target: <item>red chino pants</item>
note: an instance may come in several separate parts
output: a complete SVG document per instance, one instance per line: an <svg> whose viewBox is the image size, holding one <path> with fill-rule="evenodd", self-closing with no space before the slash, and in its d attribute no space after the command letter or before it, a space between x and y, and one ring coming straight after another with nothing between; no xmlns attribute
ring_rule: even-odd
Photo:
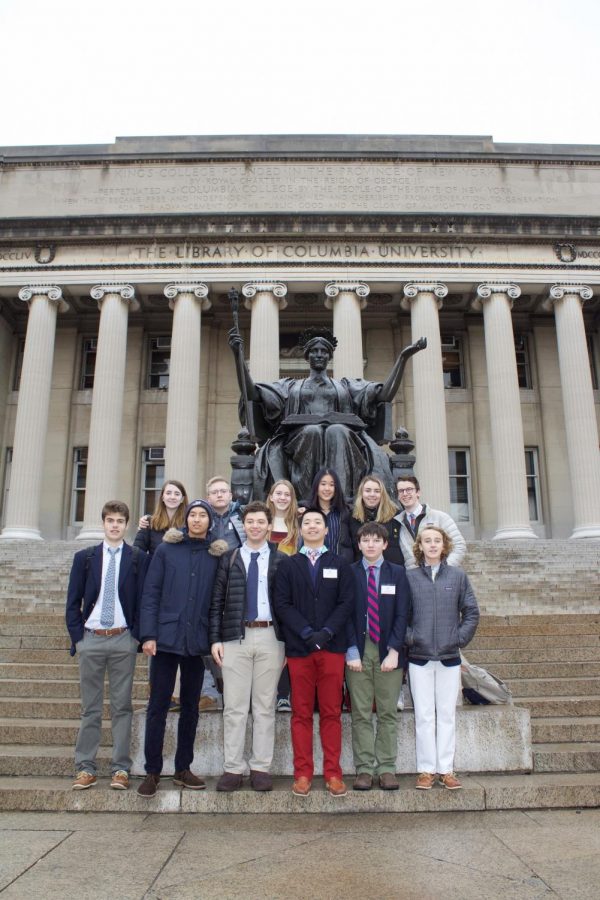
<svg viewBox="0 0 600 900"><path fill-rule="evenodd" d="M343 777L340 765L341 745L341 712L342 690L345 665L345 654L320 650L303 657L287 657L291 686L291 735L294 759L294 775L296 779L303 776L312 780L314 772L313 745L313 719L316 694L319 703L320 737L323 754L323 774L326 780Z"/></svg>

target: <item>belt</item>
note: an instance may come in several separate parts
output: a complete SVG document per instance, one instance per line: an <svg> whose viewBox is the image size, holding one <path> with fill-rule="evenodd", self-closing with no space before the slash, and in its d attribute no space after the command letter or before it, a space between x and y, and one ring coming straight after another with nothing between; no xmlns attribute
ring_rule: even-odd
<svg viewBox="0 0 600 900"><path fill-rule="evenodd" d="M103 636L107 637L120 635L125 632L129 630L127 627L119 627L121 628L101 629L93 629L85 628L85 631L92 633L99 636Z"/></svg>
<svg viewBox="0 0 600 900"><path fill-rule="evenodd" d="M248 621L244 622L245 627L250 628L265 628L273 626L273 622L264 620L255 620L253 621Z"/></svg>

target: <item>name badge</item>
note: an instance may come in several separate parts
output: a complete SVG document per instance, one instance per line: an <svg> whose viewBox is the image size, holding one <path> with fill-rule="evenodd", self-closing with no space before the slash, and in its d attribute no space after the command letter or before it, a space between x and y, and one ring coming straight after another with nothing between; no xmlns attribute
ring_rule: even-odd
<svg viewBox="0 0 600 900"><path fill-rule="evenodd" d="M327 568L323 568L323 577L331 579L337 579L338 575L337 569Z"/></svg>
<svg viewBox="0 0 600 900"><path fill-rule="evenodd" d="M395 585L391 584L385 584L381 585L381 594L392 595L394 595L396 590Z"/></svg>

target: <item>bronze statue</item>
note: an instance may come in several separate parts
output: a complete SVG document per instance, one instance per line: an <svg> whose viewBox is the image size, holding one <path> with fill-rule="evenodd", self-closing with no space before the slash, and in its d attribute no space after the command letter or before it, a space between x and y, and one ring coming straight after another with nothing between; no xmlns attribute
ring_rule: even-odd
<svg viewBox="0 0 600 900"><path fill-rule="evenodd" d="M328 328L311 328L304 332L299 341L310 367L310 374L305 379L284 378L272 383L254 383L243 355L243 342L236 323L229 333L229 343L233 351L241 394L240 418L260 447L256 450L254 476L254 498L264 497L274 480L290 479L299 498L308 497L315 472L324 465L338 472L345 497L353 497L359 483L366 474L375 473L383 480L390 493L394 494L389 456L377 445L390 439L390 404L398 390L407 360L428 345L425 337L403 349L384 383L369 382L363 379L331 379L326 371L338 342ZM383 426L386 412L388 422Z"/></svg>

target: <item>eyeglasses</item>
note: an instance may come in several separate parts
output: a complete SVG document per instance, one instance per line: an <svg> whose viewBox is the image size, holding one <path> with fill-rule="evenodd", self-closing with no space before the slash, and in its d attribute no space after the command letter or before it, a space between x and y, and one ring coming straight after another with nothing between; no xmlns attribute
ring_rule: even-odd
<svg viewBox="0 0 600 900"><path fill-rule="evenodd" d="M398 489L398 495L405 494L411 494L416 492L416 488L405 488L403 489Z"/></svg>

